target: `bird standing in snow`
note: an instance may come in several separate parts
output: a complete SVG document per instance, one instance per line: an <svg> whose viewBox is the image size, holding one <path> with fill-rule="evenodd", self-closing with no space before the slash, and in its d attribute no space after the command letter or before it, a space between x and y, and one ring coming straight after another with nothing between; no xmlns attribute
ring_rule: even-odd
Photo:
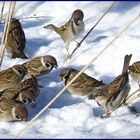
<svg viewBox="0 0 140 140"><path fill-rule="evenodd" d="M25 67L21 65L15 65L10 68L4 70L0 72L0 90L3 90L7 88L13 87L22 81L25 75L29 76L28 75L28 73L26 67Z"/></svg>
<svg viewBox="0 0 140 140"><path fill-rule="evenodd" d="M83 11L79 9L78 9L73 12L71 17L67 23L60 27L58 27L54 26L56 25L50 24L46 26L44 26L45 29L49 29L54 31L58 34L59 34L61 38L64 42L66 44L66 48L68 55L69 58L70 56L69 49L69 45L71 41L73 41L79 37L80 37L80 35L84 32L85 26L83 21L84 15Z"/></svg>
<svg viewBox="0 0 140 140"><path fill-rule="evenodd" d="M36 57L25 63L22 65L26 67L30 75L37 76L38 76L49 73L53 68L57 68L57 62L55 58L53 56L49 55L44 55L46 56L40 56Z"/></svg>
<svg viewBox="0 0 140 140"><path fill-rule="evenodd" d="M7 40L5 48L6 48L7 52L12 54L12 58L20 58L27 59L27 58L24 53L24 49L26 45L26 40L24 32L20 23L18 19L13 18L11 21L10 28L9 26L8 40Z"/></svg>
<svg viewBox="0 0 140 140"><path fill-rule="evenodd" d="M99 81L91 77L84 73L83 73L69 86L67 87L69 88L67 88L70 93L74 95L80 95L82 96L87 95L92 92L92 90L96 87L100 86L101 85L105 85L101 82L103 81ZM80 72L78 70L71 68L63 68L60 73L60 77L63 81L65 86L66 85Z"/></svg>
<svg viewBox="0 0 140 140"><path fill-rule="evenodd" d="M33 78L27 79L22 82L18 84L14 87L8 88L0 92L0 101L4 99L12 99L23 102L25 104L32 103L32 107L35 107L35 99L39 96L40 90L36 79L35 78L34 76Z"/></svg>
<svg viewBox="0 0 140 140"><path fill-rule="evenodd" d="M92 94L90 96L89 94L89 99L93 99L92 98L96 100L98 104L104 108L106 112L103 116L103 117L107 117L115 110L121 106L124 102L126 98L127 97L130 90L129 79L128 75L128 71L130 60L132 56L133 55L126 55L124 59L124 63L123 67L122 74L120 75L116 78L109 84L101 86L95 87Z"/></svg>

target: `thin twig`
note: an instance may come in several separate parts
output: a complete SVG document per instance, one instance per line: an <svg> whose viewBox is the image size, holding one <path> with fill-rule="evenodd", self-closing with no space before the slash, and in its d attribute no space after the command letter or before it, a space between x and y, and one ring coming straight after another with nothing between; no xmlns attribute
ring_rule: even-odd
<svg viewBox="0 0 140 140"><path fill-rule="evenodd" d="M22 17L17 19L21 20L21 22L28 19L32 19L36 18L34 19L45 18L54 18L56 17L46 16L33 16L29 17ZM6 22L4 21L3 20L0 24L4 24Z"/></svg>
<svg viewBox="0 0 140 140"><path fill-rule="evenodd" d="M140 89L137 89L137 90L133 92L130 96L128 96L124 103L126 105L127 105L131 102L139 97L140 97L140 93L138 94L137 94L140 90Z"/></svg>
<svg viewBox="0 0 140 140"><path fill-rule="evenodd" d="M3 15L4 8L5 4L5 1L3 1L2 4L1 12L0 19L0 23L1 23Z"/></svg>
<svg viewBox="0 0 140 140"><path fill-rule="evenodd" d="M95 24L84 37L77 45L77 46L73 51L70 56L71 59L72 56L75 52L81 45L82 43L87 37L91 32L99 23L104 17L112 8L115 4L116 2L116 1L112 3L114 4L111 4L111 5L106 11Z"/></svg>
<svg viewBox="0 0 140 140"><path fill-rule="evenodd" d="M100 56L106 51L104 50L106 50L113 44L115 40L117 40L120 36L121 35L137 20L139 18L140 14L138 15L130 22L129 23L119 34L116 34L118 35L114 37L114 38L102 51L95 57L86 65L82 68L80 72L67 84L62 90L58 92L54 98L41 110L38 114L34 116L32 120L28 123L27 124L22 130L21 128L21 131L14 137L16 138L20 136L23 132L25 130L41 115L44 111L50 107L63 92L77 79L90 65Z"/></svg>
<svg viewBox="0 0 140 140"><path fill-rule="evenodd" d="M1 45L0 58L0 67L1 67L4 55L6 43L7 43L8 36L10 24L12 18L12 14L13 15L16 3L17 2L13 1L10 3L10 5L9 9L8 14L5 25L4 32L2 39Z"/></svg>

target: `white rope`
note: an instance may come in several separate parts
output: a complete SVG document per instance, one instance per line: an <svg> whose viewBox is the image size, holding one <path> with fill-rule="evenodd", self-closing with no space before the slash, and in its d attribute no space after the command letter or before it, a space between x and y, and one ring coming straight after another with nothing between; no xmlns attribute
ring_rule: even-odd
<svg viewBox="0 0 140 140"><path fill-rule="evenodd" d="M2 4L0 17L0 23L1 23L3 15L4 8L5 4L5 1L3 1Z"/></svg>
<svg viewBox="0 0 140 140"><path fill-rule="evenodd" d="M114 38L101 52L86 65L83 67L83 68L71 81L60 91L58 93L43 109L36 115L35 116L30 122L28 122L26 126L21 129L22 130L18 133L17 134L14 138L16 138L20 136L23 132L25 130L40 116L43 112L51 106L54 101L55 103L55 101L68 87L82 74L90 65L91 64L102 54L103 54L105 50L109 48L109 46L110 46L112 45L114 41L118 39L120 35L122 35L134 22L139 18L140 14L139 14L131 21L130 21L128 25L118 34Z"/></svg>

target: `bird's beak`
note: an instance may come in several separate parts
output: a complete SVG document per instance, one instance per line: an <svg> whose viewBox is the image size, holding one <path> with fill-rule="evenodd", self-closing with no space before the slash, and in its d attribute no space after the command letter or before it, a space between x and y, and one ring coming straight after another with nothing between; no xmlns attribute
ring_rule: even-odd
<svg viewBox="0 0 140 140"><path fill-rule="evenodd" d="M59 67L57 65L53 65L55 66L53 67L57 69Z"/></svg>
<svg viewBox="0 0 140 140"><path fill-rule="evenodd" d="M32 100L31 105L32 108L35 108L36 105L35 100Z"/></svg>
<svg viewBox="0 0 140 140"><path fill-rule="evenodd" d="M22 120L26 122L28 121L27 117Z"/></svg>
<svg viewBox="0 0 140 140"><path fill-rule="evenodd" d="M62 81L62 77L60 76L59 76L56 78L60 81Z"/></svg>
<svg viewBox="0 0 140 140"><path fill-rule="evenodd" d="M77 25L79 25L79 20L78 19L74 19L74 23Z"/></svg>
<svg viewBox="0 0 140 140"><path fill-rule="evenodd" d="M47 26L42 27L46 29Z"/></svg>
<svg viewBox="0 0 140 140"><path fill-rule="evenodd" d="M44 88L44 86L40 85L37 86L40 88Z"/></svg>

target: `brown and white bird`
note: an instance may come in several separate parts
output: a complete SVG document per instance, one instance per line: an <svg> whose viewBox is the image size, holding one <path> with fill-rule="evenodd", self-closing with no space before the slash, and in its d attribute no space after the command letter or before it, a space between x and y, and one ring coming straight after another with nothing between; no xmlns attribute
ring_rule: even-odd
<svg viewBox="0 0 140 140"><path fill-rule="evenodd" d="M37 80L33 75L32 78L28 79L25 80L17 85L16 84L16 88L20 91L21 91L18 97L18 101L19 99L20 101L26 103L24 104L32 103L32 107L35 107L35 101L38 96L39 96L40 92L39 86L40 87Z"/></svg>
<svg viewBox="0 0 140 140"><path fill-rule="evenodd" d="M130 66L129 67L129 73L134 80L138 83L138 84L140 88L140 61L138 61L134 63Z"/></svg>
<svg viewBox="0 0 140 140"><path fill-rule="evenodd" d="M59 34L61 38L64 42L66 45L66 49L69 57L70 55L69 50L69 46L70 42L75 40L81 36L84 31L85 27L83 20L84 16L84 14L82 10L78 9L73 12L71 17L66 24L65 24L60 27L56 27L55 25L51 24L50 24L46 26L44 26L45 29L49 29L54 31L58 34Z"/></svg>
<svg viewBox="0 0 140 140"><path fill-rule="evenodd" d="M14 87L8 88L0 92L0 101L4 99L12 99L23 102L25 104L32 103L32 107L35 107L35 99L39 96L40 90L36 79L35 78L32 78L25 80L22 82L18 84Z"/></svg>
<svg viewBox="0 0 140 140"><path fill-rule="evenodd" d="M28 113L28 111L23 103L21 103L21 102L10 99L5 99L1 101L0 102L0 121L27 121Z"/></svg>
<svg viewBox="0 0 140 140"><path fill-rule="evenodd" d="M27 69L30 75L37 76L43 75L49 73L53 68L57 68L58 66L57 67L57 62L55 58L53 56L49 55L44 55L46 56L40 56L36 57L29 61L23 64L23 67L24 65Z"/></svg>
<svg viewBox="0 0 140 140"><path fill-rule="evenodd" d="M133 56L131 55L126 55L124 59L124 63L123 67L122 74L120 75L116 78L110 83L106 85L101 86L94 88L93 92L90 96L89 94L89 99L95 99L99 105L103 107L105 109L106 113L102 116L106 117L110 116L109 115L123 104L126 98L127 97L130 90L129 80L128 73L128 69L131 57Z"/></svg>
<svg viewBox="0 0 140 140"><path fill-rule="evenodd" d="M4 70L0 72L0 91L10 87L13 87L22 81L25 75L29 75L28 74L26 67L21 65L15 65L10 68Z"/></svg>
<svg viewBox="0 0 140 140"><path fill-rule="evenodd" d="M103 85L105 84L101 82L103 81L99 81L94 78L91 77L84 73L82 73L71 85L67 88L70 93L74 95L79 95L83 96L87 95L92 92L92 90L96 87L101 86L99 85ZM62 81L63 80L65 87L67 84L68 83L80 72L78 70L71 68L63 68L60 73L60 77Z"/></svg>
<svg viewBox="0 0 140 140"><path fill-rule="evenodd" d="M18 19L13 18L11 21L11 23L9 29L8 39L5 47L6 47L7 52L12 54L12 58L20 58L27 59L27 58L24 53L24 49L26 45L26 40L24 32L22 28L21 24Z"/></svg>

